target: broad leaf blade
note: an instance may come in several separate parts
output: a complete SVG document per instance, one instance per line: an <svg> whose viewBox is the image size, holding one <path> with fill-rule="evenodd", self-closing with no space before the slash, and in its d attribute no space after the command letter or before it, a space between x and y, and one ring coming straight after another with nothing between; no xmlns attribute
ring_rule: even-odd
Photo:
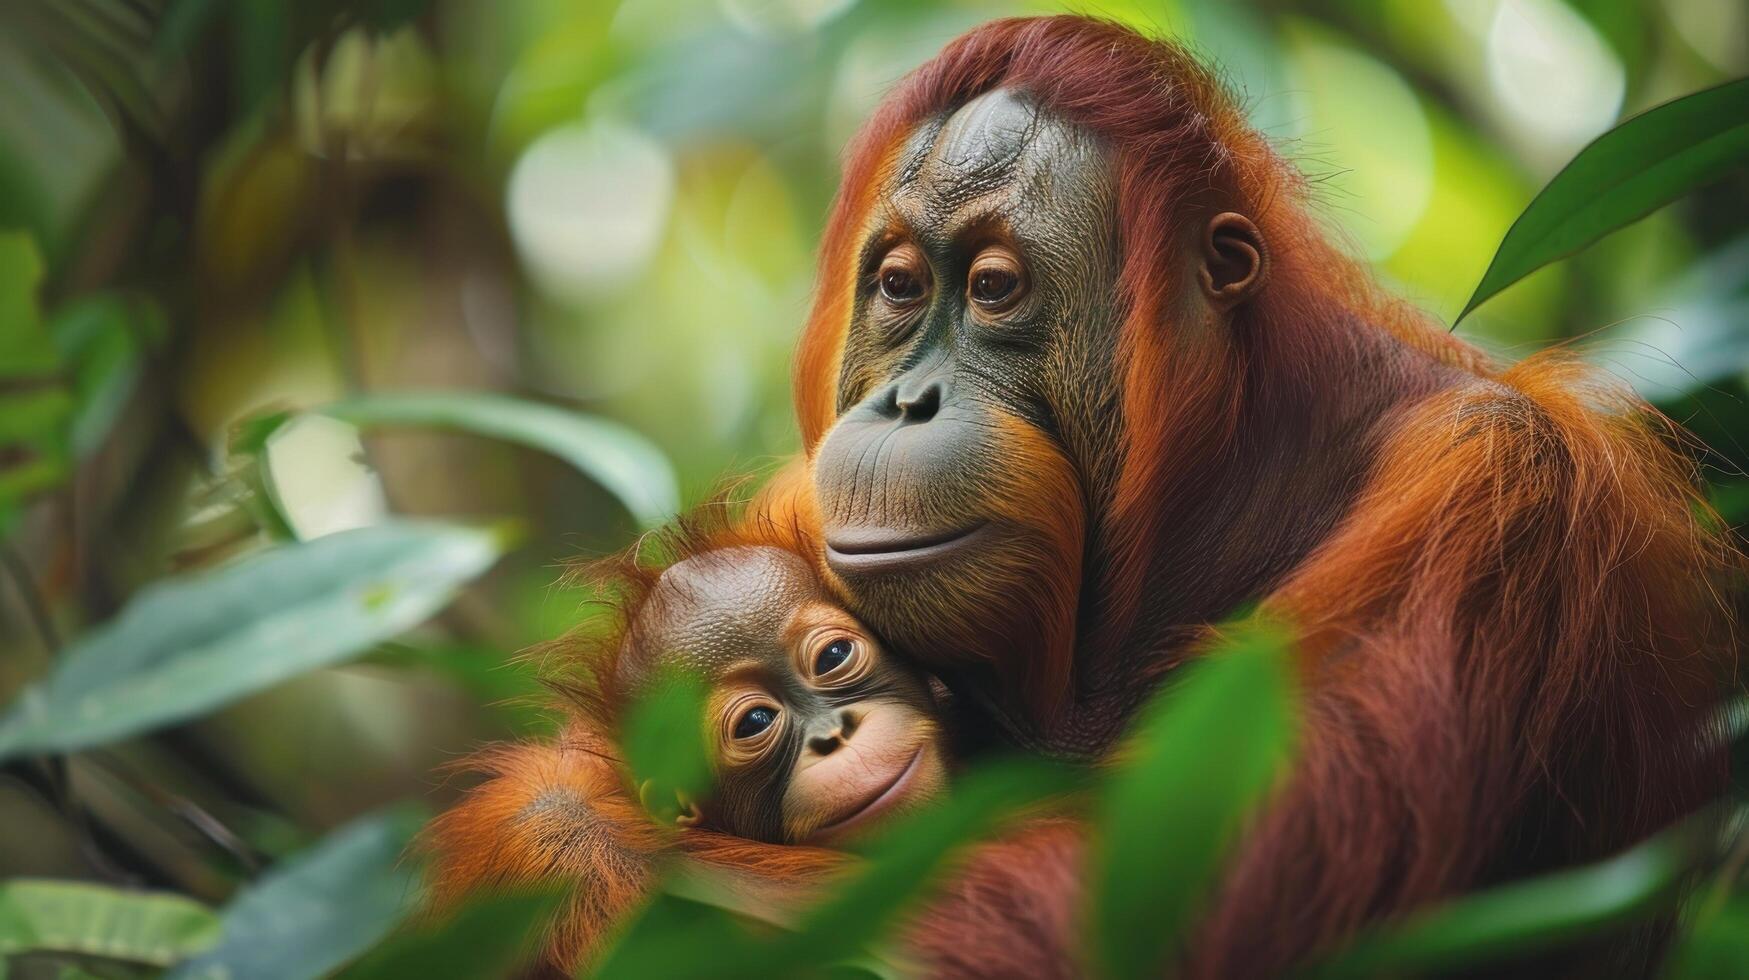
<svg viewBox="0 0 1749 980"><path fill-rule="evenodd" d="M670 823L679 813L681 799L700 800L710 790L711 772L703 720L707 689L703 678L692 672L679 671L663 674L629 710L624 729L622 750L634 780L639 786L646 805L657 820Z"/></svg>
<svg viewBox="0 0 1749 980"><path fill-rule="evenodd" d="M1371 977L1383 975L1415 975L1432 969L1442 973L1517 953L1556 946L1587 934L1654 915L1675 898L1682 878L1692 869L1707 837L1705 816L1665 832L1617 856L1598 863L1503 886L1462 898L1411 917L1403 924L1364 936L1314 972L1318 977Z"/></svg>
<svg viewBox="0 0 1749 980"><path fill-rule="evenodd" d="M513 442L540 450L562 459L615 495L641 524L654 527L672 516L679 508L678 482L665 455L644 437L617 423L555 406L487 393L455 391L386 393L349 399L321 409L326 414L360 425L417 425L455 429Z"/></svg>
<svg viewBox="0 0 1749 980"><path fill-rule="evenodd" d="M1659 105L1618 125L1585 147L1536 197L1511 227L1458 321L1489 298L1540 267L1576 252L1607 234L1634 221L1749 161L1749 79L1740 79Z"/></svg>
<svg viewBox="0 0 1749 980"><path fill-rule="evenodd" d="M29 497L59 484L68 474L70 465L69 430L74 405L61 380L61 358L40 316L38 293L45 268L32 236L22 232L4 232L0 234L0 531L9 523L9 515Z"/></svg>
<svg viewBox="0 0 1749 980"><path fill-rule="evenodd" d="M680 976L749 979L797 975L835 965L868 964L865 955L937 879L951 854L985 836L1023 809L1081 786L1082 773L1041 761L1021 760L986 766L959 780L945 800L895 821L869 846L866 864L834 888L832 897L802 915L788 931L759 926L710 903L673 895L663 895L627 933L595 975L605 977Z"/></svg>
<svg viewBox="0 0 1749 980"><path fill-rule="evenodd" d="M0 954L36 951L68 953L162 966L211 946L219 936L219 920L209 908L185 896L167 893L135 892L82 882L16 879L0 884Z"/></svg>
<svg viewBox="0 0 1749 980"><path fill-rule="evenodd" d="M345 980L399 980L416 977L431 980L467 980L524 975L515 971L538 956L540 939L564 899L561 891L548 890L479 897L443 922L395 936L338 976Z"/></svg>
<svg viewBox="0 0 1749 980"><path fill-rule="evenodd" d="M79 458L88 457L99 448L127 404L143 371L144 346L164 331L162 311L148 302L131 302L114 295L99 293L78 298L55 312L49 328L67 366L77 410L71 425L71 448Z"/></svg>
<svg viewBox="0 0 1749 980"><path fill-rule="evenodd" d="M1289 753L1293 724L1285 633L1264 625L1240 627L1231 643L1184 668L1183 676L1142 712L1128 758L1105 792L1099 810L1099 848L1094 871L1094 946L1107 976L1158 975L1173 944L1183 936L1246 815L1268 789Z"/></svg>
<svg viewBox="0 0 1749 980"><path fill-rule="evenodd" d="M599 980L640 980L647 977L691 977L776 976L762 960L761 943L747 922L722 908L670 894L661 894L649 905L600 963L577 974Z"/></svg>
<svg viewBox="0 0 1749 980"><path fill-rule="evenodd" d="M795 934L783 938L769 961L795 968L851 959L882 938L894 922L937 880L950 854L990 835L1025 809L1079 788L1084 774L1074 769L1039 760L1010 760L984 766L958 779L945 798L929 808L896 820L869 846L867 866L836 889L834 897L802 918Z"/></svg>
<svg viewBox="0 0 1749 980"><path fill-rule="evenodd" d="M1749 895L1737 894L1729 897L1720 907L1703 911L1687 932L1679 935L1671 954L1665 976L1671 980L1701 980L1742 975L1749 963ZM1703 906L1710 900L1709 890L1700 892L1697 897Z"/></svg>
<svg viewBox="0 0 1749 980"><path fill-rule="evenodd" d="M219 945L169 971L166 980L222 980L246 976L258 980L306 980L324 976L377 944L406 917L416 899L414 874L400 859L420 820L417 811L398 810L361 817L278 866L238 894L224 910Z"/></svg>
<svg viewBox="0 0 1749 980"><path fill-rule="evenodd" d="M432 523L402 522L345 532L265 552L233 566L163 582L142 591L114 620L92 631L63 655L48 678L27 689L0 720L0 758L23 753L70 751L128 736L197 715L311 669L341 661L424 621L446 604L459 585L489 568L500 550L494 535L484 531Z"/></svg>
<svg viewBox="0 0 1749 980"><path fill-rule="evenodd" d="M44 273L43 262L33 239L27 232L0 232L0 378L52 377L59 369L59 358L51 340L43 329L39 309L38 293Z"/></svg>

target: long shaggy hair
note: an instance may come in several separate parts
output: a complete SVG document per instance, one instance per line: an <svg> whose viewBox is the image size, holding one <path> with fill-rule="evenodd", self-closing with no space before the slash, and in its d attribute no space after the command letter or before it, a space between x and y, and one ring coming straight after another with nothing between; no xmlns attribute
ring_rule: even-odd
<svg viewBox="0 0 1749 980"><path fill-rule="evenodd" d="M620 554L576 566L567 575L568 585L584 588L606 613L532 652L567 721L559 741L492 746L453 767L485 779L424 831L419 848L431 857L431 908L442 911L473 892L555 883L569 887L570 899L547 934L547 960L567 974L597 954L651 895L663 870L678 865L710 871L712 883L756 905L782 905L796 900L845 865L844 856L820 848L759 844L709 830L661 826L645 811L619 749L625 697L620 684L622 656L636 644L633 624L663 572L677 562L741 546L770 546L813 557L811 500L805 471L796 463L776 476L748 504L735 505L728 490L667 528L651 532Z"/></svg>
<svg viewBox="0 0 1749 980"><path fill-rule="evenodd" d="M1707 722L1734 677L1741 644L1727 591L1740 588L1744 563L1708 505L1680 430L1623 385L1557 350L1505 367L1375 286L1366 268L1330 245L1307 209L1305 180L1252 129L1212 73L1175 45L1081 16L994 21L962 36L896 86L851 147L820 255L820 286L793 365L796 408L806 450L813 453L833 421L861 231L903 141L919 124L1002 86L1103 137L1113 152L1121 249L1119 375L1124 440L1114 494L1098 516L1106 548L1084 589L1098 626L1073 655L1082 665L1132 633L1140 615L1166 619L1225 564L1251 565L1250 596L1303 627L1304 753L1275 804L1248 837L1183 966L1191 976L1270 976L1368 922L1478 885L1610 853L1698 808L1724 787L1725 759ZM1259 225L1271 256L1269 285L1220 324L1186 323L1184 250L1215 208L1241 210ZM1275 459L1240 437L1307 418L1330 427L1322 446L1361 464L1327 472L1317 454ZM1330 523L1315 525L1300 513L1210 509L1209 500L1258 489L1309 505L1343 502ZM1184 344L1177 329L1224 329L1231 344ZM940 948L975 946L963 935L938 937ZM1160 554L1189 558L1163 571ZM993 928L986 947L1010 938Z"/></svg>

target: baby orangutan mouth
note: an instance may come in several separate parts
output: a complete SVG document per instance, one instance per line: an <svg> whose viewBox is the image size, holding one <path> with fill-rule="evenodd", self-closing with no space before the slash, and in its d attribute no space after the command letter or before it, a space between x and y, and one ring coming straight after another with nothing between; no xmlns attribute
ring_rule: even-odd
<svg viewBox="0 0 1749 980"><path fill-rule="evenodd" d="M944 791L947 780L940 710L925 674L891 653L827 591L812 565L799 553L769 546L738 546L705 551L665 569L638 612L619 661L616 679L621 690L634 691L665 669L687 671L707 682L706 727L713 752L714 791L682 815L688 825L770 843L822 843L848 840Z"/></svg>
<svg viewBox="0 0 1749 980"><path fill-rule="evenodd" d="M944 776L935 746L932 742L918 747L901 769L883 784L877 784L872 795L857 802L846 815L815 830L808 839L808 843L834 843L855 838L891 814L895 815L927 801L939 792Z"/></svg>

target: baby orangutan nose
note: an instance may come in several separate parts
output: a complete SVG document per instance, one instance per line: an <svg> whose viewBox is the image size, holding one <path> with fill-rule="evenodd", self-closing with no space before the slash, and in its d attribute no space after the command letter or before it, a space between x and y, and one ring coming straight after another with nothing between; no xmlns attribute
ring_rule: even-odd
<svg viewBox="0 0 1749 980"><path fill-rule="evenodd" d="M828 755L846 743L854 733L861 718L861 713L855 709L843 708L837 714L837 726L829 733L810 737L807 744L811 751L821 756Z"/></svg>

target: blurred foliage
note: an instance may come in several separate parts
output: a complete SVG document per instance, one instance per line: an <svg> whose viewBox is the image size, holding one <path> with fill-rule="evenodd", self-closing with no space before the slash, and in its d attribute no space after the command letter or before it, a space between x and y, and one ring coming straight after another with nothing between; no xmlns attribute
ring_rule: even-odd
<svg viewBox="0 0 1749 980"><path fill-rule="evenodd" d="M1190 927L1198 900L1209 887L1239 827L1239 820L1272 784L1291 749L1293 703L1283 656L1288 644L1286 630L1255 624L1227 640L1229 647L1181 670L1170 692L1134 722L1134 744L1118 751L1124 769L1113 778L1098 810L1100 830L1094 876L1095 943L1101 968L1112 978L1155 973Z"/></svg>
<svg viewBox="0 0 1749 980"><path fill-rule="evenodd" d="M1734 525L1749 518L1749 192L1739 78L1749 69L1749 8L1734 0L1251 0L896 0L504 0L489 4L433 0L9 0L0 10L0 383L0 949L19 975L136 975L180 960L178 975L404 975L482 975L516 960L539 894L464 909L442 927L394 931L409 907L405 815L362 815L407 798L441 808L460 788L429 773L484 740L552 731L522 649L592 619L591 597L554 586L563 562L615 548L736 472L762 472L795 446L787 365L843 143L891 83L957 33L990 17L1073 8L1180 38L1223 69L1257 125L1309 173L1319 216L1390 285L1448 320L1501 285L1459 332L1508 356L1571 339L1696 432L1720 513ZM944 806L896 826L838 898L801 922L774 926L674 880L610 961L610 970L834 967L831 973L888 975L882 930L968 839L994 832L1014 809L1067 793L1102 822L1099 964L1119 976L1159 957L1173 938L1124 914L1143 903L1189 915L1233 828L1291 745L1292 696L1265 630L1175 685L1140 718L1125 765L1096 785L1024 760L967 776ZM1549 943L1669 907L1670 882L1698 860L1709 876L1685 907L1675 975L1701 977L1744 969L1746 835L1728 812L1723 854L1668 835L1603 864L1438 908L1325 964L1332 972L1401 969ZM1705 89L1738 95L1679 126L1630 122L1605 174L1577 163L1543 195L1545 249L1496 249L1539 189L1614 122ZM681 790L696 783L697 763L661 733L687 732L683 699L651 706L637 767ZM1668 200L1676 202L1562 262L1541 265ZM1608 212L1612 179L1647 189L1631 208ZM1217 769L1199 749L1232 746ZM1133 820L1167 811L1170 829ZM1198 804L1162 810L1162 793Z"/></svg>

